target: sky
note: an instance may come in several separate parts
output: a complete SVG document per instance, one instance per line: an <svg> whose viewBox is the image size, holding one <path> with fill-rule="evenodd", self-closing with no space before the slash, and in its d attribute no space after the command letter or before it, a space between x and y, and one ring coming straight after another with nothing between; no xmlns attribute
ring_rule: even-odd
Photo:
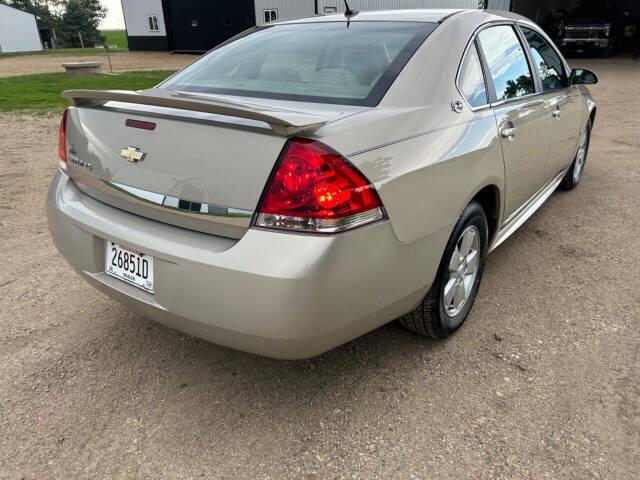
<svg viewBox="0 0 640 480"><path fill-rule="evenodd" d="M125 25L123 16L122 11L121 0L101 0L101 3L108 8L108 12L106 18L102 22L100 26L101 29L124 29Z"/></svg>

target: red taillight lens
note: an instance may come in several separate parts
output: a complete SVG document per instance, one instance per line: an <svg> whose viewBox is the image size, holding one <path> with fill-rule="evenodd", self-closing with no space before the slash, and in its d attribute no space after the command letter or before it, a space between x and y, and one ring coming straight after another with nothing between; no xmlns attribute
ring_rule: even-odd
<svg viewBox="0 0 640 480"><path fill-rule="evenodd" d="M259 209L256 226L324 233L334 233L352 228L384 218L382 205L375 189L363 175L341 155L320 142L306 139L292 139L286 145L273 175L267 186Z"/></svg>
<svg viewBox="0 0 640 480"><path fill-rule="evenodd" d="M68 109L66 109L63 114L60 126L59 137L59 155L61 160L60 162L60 166L65 172L67 169L67 161L66 138L66 129L67 125Z"/></svg>

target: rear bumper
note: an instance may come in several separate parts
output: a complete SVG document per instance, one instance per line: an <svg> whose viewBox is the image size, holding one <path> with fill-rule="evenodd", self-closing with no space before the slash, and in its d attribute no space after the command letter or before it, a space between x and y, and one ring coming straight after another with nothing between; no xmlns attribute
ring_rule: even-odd
<svg viewBox="0 0 640 480"><path fill-rule="evenodd" d="M57 171L47 196L47 212L51 234L57 247L71 265L92 285L124 304L159 322L221 345L271 357L295 359L316 355L361 335L409 311L419 303L433 279L452 225L445 226L409 244L398 243L389 222L381 222L339 235L313 236L251 229L239 240L191 231L133 215L94 200L82 193L64 173ZM155 294L150 294L105 274L105 238L154 257Z"/></svg>
<svg viewBox="0 0 640 480"><path fill-rule="evenodd" d="M607 48L610 44L611 40L609 38L587 37L582 38L565 38L561 40L561 46L572 49L587 48Z"/></svg>

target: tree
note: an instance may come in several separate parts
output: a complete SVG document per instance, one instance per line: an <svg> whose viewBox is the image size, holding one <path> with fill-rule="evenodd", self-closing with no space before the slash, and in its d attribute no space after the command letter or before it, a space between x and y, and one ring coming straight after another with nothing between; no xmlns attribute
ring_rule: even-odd
<svg viewBox="0 0 640 480"><path fill-rule="evenodd" d="M65 43L74 47L81 46L80 35L81 34L85 46L103 42L105 38L100 35L98 28L100 22L106 15L106 8L102 6L98 0L69 0L66 6L62 19L63 28L65 39Z"/></svg>
<svg viewBox="0 0 640 480"><path fill-rule="evenodd" d="M532 80L531 76L527 74L523 74L515 80L507 80L507 86L504 91L504 97L508 99L531 92L533 92L533 87Z"/></svg>
<svg viewBox="0 0 640 480"><path fill-rule="evenodd" d="M101 5L100 0L78 0L80 4L89 15L89 16L95 23L96 27L98 26L101 20L105 18L107 12L107 8Z"/></svg>

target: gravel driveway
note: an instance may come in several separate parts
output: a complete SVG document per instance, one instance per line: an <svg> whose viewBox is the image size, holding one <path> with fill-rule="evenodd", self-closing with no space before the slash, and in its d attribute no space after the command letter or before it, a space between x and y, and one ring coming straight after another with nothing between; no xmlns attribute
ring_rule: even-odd
<svg viewBox="0 0 640 480"><path fill-rule="evenodd" d="M640 94L640 62L614 60L573 62L596 70L601 84L592 89L599 107L583 182L573 193L557 192L522 229L490 256L480 293L467 325L447 342L430 341L407 332L395 322L317 358L297 363L258 358L185 336L128 311L84 283L55 250L48 234L44 208L45 191L55 170L58 118L3 115L0 123L0 479L87 478L360 478L637 479L640 471Z"/></svg>
<svg viewBox="0 0 640 480"><path fill-rule="evenodd" d="M78 55L67 55L47 54L45 55L29 55L4 58L0 57L0 77L6 77L29 74L56 72L64 72L63 63L80 62L101 62L104 73L110 72L106 54L82 56ZM114 73L133 70L154 70L161 69L165 70L180 69L198 58L198 55L184 54L172 54L168 52L123 52L110 54Z"/></svg>

